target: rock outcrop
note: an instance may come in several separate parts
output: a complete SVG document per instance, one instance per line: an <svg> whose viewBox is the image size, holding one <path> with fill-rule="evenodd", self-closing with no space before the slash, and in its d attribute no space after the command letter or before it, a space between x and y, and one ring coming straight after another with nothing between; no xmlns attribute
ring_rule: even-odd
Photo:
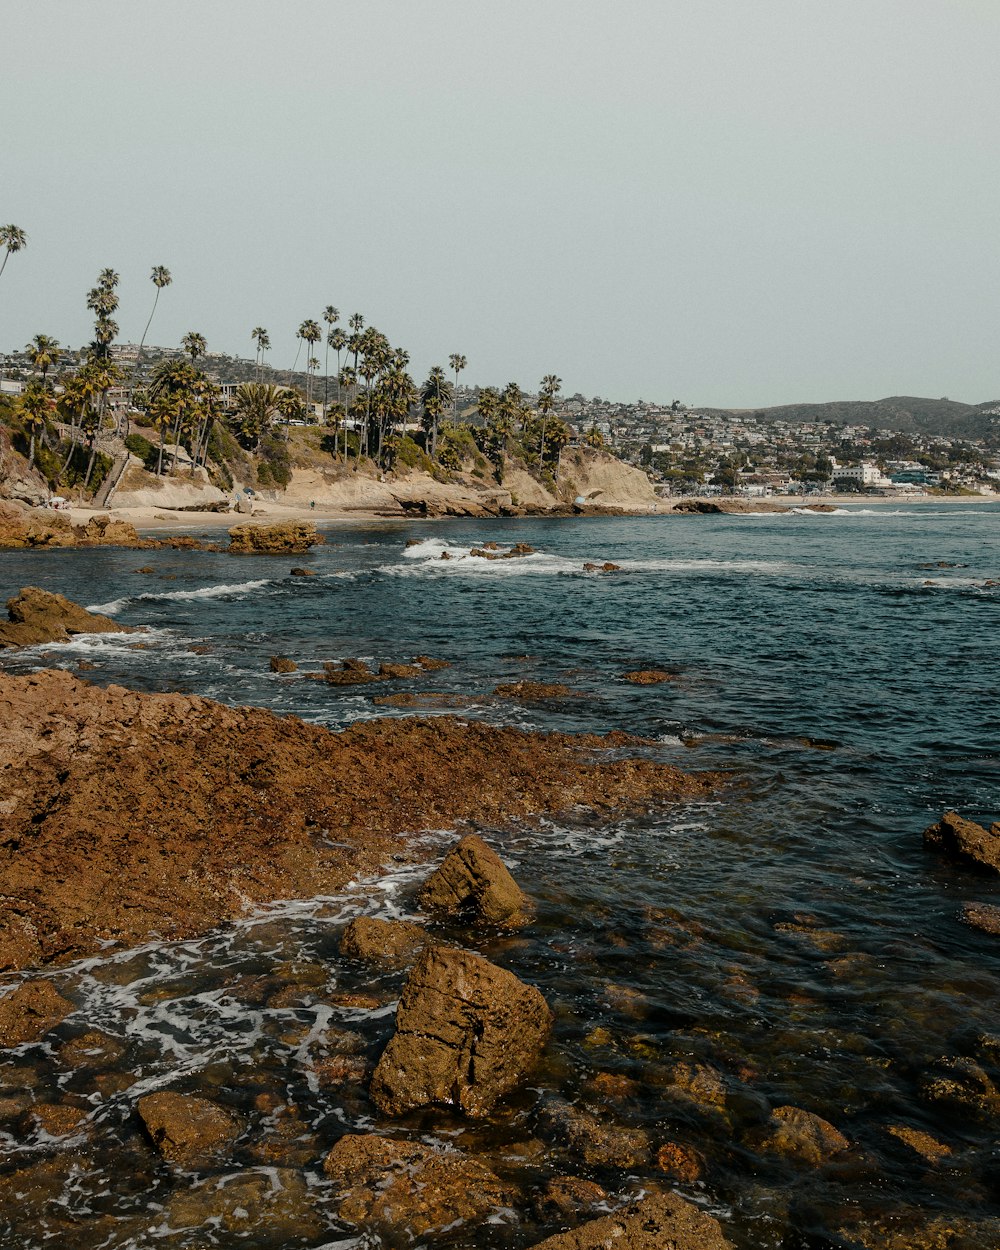
<svg viewBox="0 0 1000 1250"><path fill-rule="evenodd" d="M992 936L1000 936L1000 905L974 902L967 902L960 908L960 918L968 925Z"/></svg>
<svg viewBox="0 0 1000 1250"><path fill-rule="evenodd" d="M532 1250L677 1250L733 1250L732 1243L727 1240L719 1222L714 1218L672 1192L646 1197L634 1206L586 1223L571 1231L557 1234L535 1245Z"/></svg>
<svg viewBox="0 0 1000 1250"><path fill-rule="evenodd" d="M486 1117L500 1099L521 1084L541 1056L552 1025L552 1016L541 994L510 973L469 952L436 946L425 949L410 974L397 1008L396 1029L374 1072L370 1092L375 1105L386 1114L397 1115L428 1105L453 1107L472 1117Z"/></svg>
<svg viewBox="0 0 1000 1250"><path fill-rule="evenodd" d="M650 685L661 684L672 680L672 674L664 670L655 669L630 670L622 674L622 679L636 685Z"/></svg>
<svg viewBox="0 0 1000 1250"><path fill-rule="evenodd" d="M257 708L230 708L196 696L136 693L113 685L103 689L57 669L17 678L0 672L0 800L0 873L6 898L0 921L0 971L96 951L110 942L134 945L157 933L164 940L198 934L266 900L334 892L355 875L377 872L388 857L406 849L401 833L468 820L494 824L577 805L601 807L707 797L722 783L718 774L691 775L647 759L627 758L621 736L541 734L442 717L381 719L354 725L340 733Z"/></svg>
<svg viewBox="0 0 1000 1250"><path fill-rule="evenodd" d="M268 525L243 524L232 527L228 532L230 540L229 552L237 554L289 554L306 552L312 547L325 541L311 522L286 521Z"/></svg>
<svg viewBox="0 0 1000 1250"><path fill-rule="evenodd" d="M953 812L945 812L940 821L925 830L923 836L925 847L939 851L956 860L992 872L1000 872L1000 823L995 823L988 829Z"/></svg>
<svg viewBox="0 0 1000 1250"><path fill-rule="evenodd" d="M489 1168L477 1160L457 1151L440 1149L417 1142L386 1138L375 1134L362 1135L349 1134L341 1138L324 1159L323 1170L336 1187L339 1218L368 1231L412 1240L469 1221L484 1222L492 1211L511 1202L511 1192Z"/></svg>
<svg viewBox="0 0 1000 1250"><path fill-rule="evenodd" d="M765 1152L779 1155L815 1166L826 1162L850 1148L849 1140L831 1124L817 1115L793 1106L783 1106L774 1109L767 1124L761 1132L752 1136L757 1147Z"/></svg>
<svg viewBox="0 0 1000 1250"><path fill-rule="evenodd" d="M0 648L27 646L58 642L68 642L73 635L113 632L128 633L136 631L106 616L93 613L59 594L32 587L25 587L14 597L7 601L8 623L0 623Z"/></svg>
<svg viewBox="0 0 1000 1250"><path fill-rule="evenodd" d="M138 1112L153 1143L165 1160L183 1167L194 1167L209 1163L234 1142L240 1131L239 1121L229 1112L204 1098L171 1091L162 1091L140 1098L137 1105Z"/></svg>
<svg viewBox="0 0 1000 1250"><path fill-rule="evenodd" d="M530 903L498 855L477 835L469 835L461 840L446 856L439 868L429 877L419 896L420 906L426 909L509 927L516 927L524 922L530 910Z"/></svg>

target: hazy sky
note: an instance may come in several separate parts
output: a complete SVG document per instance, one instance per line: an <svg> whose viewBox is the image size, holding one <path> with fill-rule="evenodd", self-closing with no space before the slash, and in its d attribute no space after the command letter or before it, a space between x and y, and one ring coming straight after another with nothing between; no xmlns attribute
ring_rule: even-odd
<svg viewBox="0 0 1000 1250"><path fill-rule="evenodd" d="M297 326L332 302L345 318L357 310L410 354L416 378L457 350L470 361L462 381L535 387L545 373L559 374L566 392L732 406L914 394L978 401L1000 397L1000 265L998 261L1000 4L995 0L335 0L91 0L53 4L5 0L0 5L0 221L22 225L30 239L0 277L0 351L21 346L38 331L77 347L90 336L85 296L103 266L120 271L122 339L138 341L153 301L152 265L171 269L149 340L174 345L188 329L203 332L211 349L252 356L251 328L269 329L275 367L291 366Z"/></svg>

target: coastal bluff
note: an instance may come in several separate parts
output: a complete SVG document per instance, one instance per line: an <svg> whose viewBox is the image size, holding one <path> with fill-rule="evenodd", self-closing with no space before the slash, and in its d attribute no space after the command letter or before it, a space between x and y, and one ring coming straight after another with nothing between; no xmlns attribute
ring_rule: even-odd
<svg viewBox="0 0 1000 1250"><path fill-rule="evenodd" d="M472 820L497 825L522 817L580 806L605 809L708 796L722 783L719 774L690 774L648 759L628 757L628 735L566 735L468 723L450 717L372 720L338 733L254 707L229 707L194 695L138 693L118 686L99 687L59 669L26 676L0 675L0 811L3 817L0 875L6 905L0 925L0 971L71 959L113 945L132 946L155 934L164 939L193 936L269 900L334 892L358 875L376 875L393 856L425 857L406 833Z"/></svg>

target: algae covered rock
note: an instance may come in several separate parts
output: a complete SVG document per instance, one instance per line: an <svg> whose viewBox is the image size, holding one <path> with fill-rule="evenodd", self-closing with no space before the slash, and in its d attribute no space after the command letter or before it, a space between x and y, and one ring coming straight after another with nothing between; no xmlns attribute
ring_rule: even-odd
<svg viewBox="0 0 1000 1250"><path fill-rule="evenodd" d="M824 1163L851 1148L848 1139L831 1124L817 1115L793 1106L783 1106L775 1109L763 1131L756 1135L756 1146L764 1152L783 1156L816 1166Z"/></svg>
<svg viewBox="0 0 1000 1250"><path fill-rule="evenodd" d="M266 1167L259 1171L247 1169L222 1177L213 1177L191 1188L181 1189L171 1195L164 1209L164 1222L173 1230L205 1229L211 1240L200 1244L217 1244L216 1237L220 1230L248 1241L248 1245L281 1247L309 1242L322 1234L326 1225L313 1209L305 1178L298 1172L285 1167Z"/></svg>
<svg viewBox="0 0 1000 1250"><path fill-rule="evenodd" d="M489 1168L477 1160L453 1150L445 1150L417 1142L392 1139L372 1134L348 1134L340 1139L326 1157L322 1169L337 1188L339 1218L369 1231L404 1237L409 1240L468 1221L482 1222L495 1209L510 1202L511 1192Z"/></svg>
<svg viewBox="0 0 1000 1250"><path fill-rule="evenodd" d="M540 1057L552 1027L552 1016L540 992L476 954L433 945L425 949L410 974L398 1005L395 1033L379 1061L370 1088L371 1097L381 1112L396 1116L427 1105L451 1106L472 1117L486 1117L498 1101L522 1083Z"/></svg>
<svg viewBox="0 0 1000 1250"><path fill-rule="evenodd" d="M469 835L461 840L448 854L439 868L431 875L420 894L420 904L424 909L450 914L463 914L479 920L506 926L515 926L523 923L531 905L498 855L477 835Z"/></svg>
<svg viewBox="0 0 1000 1250"><path fill-rule="evenodd" d="M727 1240L718 1221L676 1194L653 1194L633 1206L586 1223L571 1231L557 1234L535 1245L532 1250L619 1250L732 1250L732 1243Z"/></svg>

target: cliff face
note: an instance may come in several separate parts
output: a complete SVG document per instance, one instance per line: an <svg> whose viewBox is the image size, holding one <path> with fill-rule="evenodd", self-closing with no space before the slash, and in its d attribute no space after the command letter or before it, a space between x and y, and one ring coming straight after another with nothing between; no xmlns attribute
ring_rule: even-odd
<svg viewBox="0 0 1000 1250"><path fill-rule="evenodd" d="M48 500L49 492L45 479L35 468L28 470L27 461L12 447L7 430L0 426L0 499L17 500L34 505L44 504Z"/></svg>

